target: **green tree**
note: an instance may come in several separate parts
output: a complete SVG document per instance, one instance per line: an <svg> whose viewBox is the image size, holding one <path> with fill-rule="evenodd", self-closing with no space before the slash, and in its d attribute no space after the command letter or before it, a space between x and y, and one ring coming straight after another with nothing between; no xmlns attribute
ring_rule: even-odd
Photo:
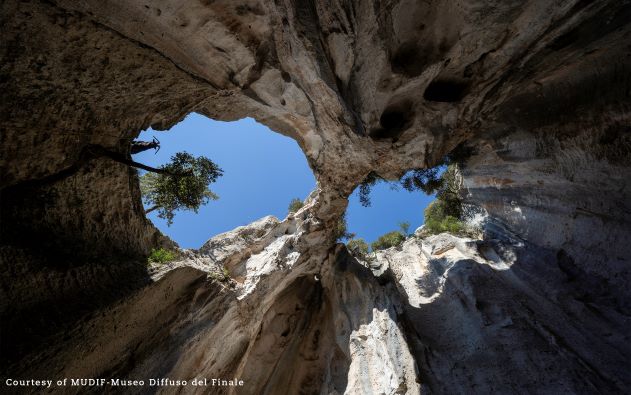
<svg viewBox="0 0 631 395"><path fill-rule="evenodd" d="M171 162L160 167L158 172L146 173L140 177L141 190L144 203L151 206L146 212L148 213L158 209L158 217L166 219L169 227L172 223L177 209L191 210L197 213L200 206L219 198L208 188L209 184L215 182L224 172L208 158L201 156L196 158L185 152L180 152L171 157Z"/></svg>
<svg viewBox="0 0 631 395"><path fill-rule="evenodd" d="M288 213L294 213L301 209L304 205L303 201L301 199L297 198L293 198L290 202L289 206L288 207Z"/></svg>
<svg viewBox="0 0 631 395"><path fill-rule="evenodd" d="M405 235L398 231L393 231L380 236L375 242L371 243L371 247L373 251L386 249L397 246L403 243L406 239Z"/></svg>

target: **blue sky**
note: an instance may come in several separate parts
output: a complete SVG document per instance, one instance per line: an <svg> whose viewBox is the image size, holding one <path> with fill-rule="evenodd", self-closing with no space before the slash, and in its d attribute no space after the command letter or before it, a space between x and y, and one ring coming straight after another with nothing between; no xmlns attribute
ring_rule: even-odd
<svg viewBox="0 0 631 395"><path fill-rule="evenodd" d="M155 136L161 141L161 149L156 155L152 149L133 156L136 161L156 167L169 162L171 156L180 151L186 151L195 156L205 155L219 165L224 171L224 175L209 188L221 198L201 207L198 213L186 211L178 211L170 228L153 211L148 216L158 228L184 248L198 248L207 240L213 236L246 224L267 215L273 215L281 219L285 217L290 200L295 197L305 199L315 187L315 179L300 148L294 140L274 132L250 118L232 122L215 121L197 114L189 114L186 118L168 131L156 131L149 129L141 133L139 139L149 141ZM401 189L395 192L386 182L375 185L371 194L372 206L367 208L360 206L356 191L350 198L347 213L348 230L371 242L383 233L398 229L398 222L409 221L411 231L422 224L422 211L433 198L418 192L411 193Z"/></svg>
<svg viewBox="0 0 631 395"><path fill-rule="evenodd" d="M347 223L349 232L356 233L357 237L363 238L369 243L376 240L380 236L387 232L400 229L398 223L406 221L410 223L410 233L423 224L423 211L434 198L419 191L409 192L400 187L393 189L389 183L382 182L377 184L372 188L370 196L371 207L363 207L359 202L357 189L350 197L347 212Z"/></svg>

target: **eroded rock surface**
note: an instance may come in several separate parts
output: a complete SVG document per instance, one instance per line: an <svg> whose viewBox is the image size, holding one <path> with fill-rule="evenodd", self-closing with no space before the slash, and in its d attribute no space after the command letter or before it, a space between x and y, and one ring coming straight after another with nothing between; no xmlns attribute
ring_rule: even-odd
<svg viewBox="0 0 631 395"><path fill-rule="evenodd" d="M627 1L255 1L52 1L3 1L0 16L0 154L2 370L15 375L174 376L239 375L249 384L241 393L508 393L512 392L625 393L630 386L629 373L631 197L630 70L631 4ZM86 160L86 147L95 145L126 154L131 140L144 128L166 129L192 111L225 121L250 116L299 142L319 184L305 208L283 220L268 218L212 239L197 252L184 252L185 259L152 272L143 259L152 247L171 244L144 218L135 171L101 157ZM371 171L392 180L412 168L432 166L458 151L467 202L483 213L484 240L459 239L446 235L407 241L400 249L381 252L370 262L359 262L336 242L335 225L345 209L347 196ZM224 266L233 278L221 283Z"/></svg>

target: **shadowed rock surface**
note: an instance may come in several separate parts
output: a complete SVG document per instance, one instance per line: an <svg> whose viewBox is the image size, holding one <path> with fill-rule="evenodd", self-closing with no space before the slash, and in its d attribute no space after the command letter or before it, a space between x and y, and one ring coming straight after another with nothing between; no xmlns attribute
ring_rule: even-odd
<svg viewBox="0 0 631 395"><path fill-rule="evenodd" d="M240 377L247 383L243 389L182 387L181 392L242 393L626 393L631 386L631 311L629 247L631 240L631 46L631 3L627 1L196 1L9 1L0 5L0 173L1 200L0 255L1 372L3 377L110 377L147 378ZM143 264L150 248L172 245L144 216L136 172L105 158L85 159L85 148L94 144L125 155L138 132L150 126L164 131L192 111L226 122L248 116L298 141L319 184L303 209L283 220L268 217L209 240L198 252L183 252L183 259L155 270ZM408 239L401 247L378 253L371 262L360 262L335 241L335 224L346 209L348 195L371 171L394 180L410 169L433 166L457 148L467 202L483 213L484 239L472 240L445 235ZM136 388L138 393L171 392L173 388ZM224 266L233 279L221 279Z"/></svg>

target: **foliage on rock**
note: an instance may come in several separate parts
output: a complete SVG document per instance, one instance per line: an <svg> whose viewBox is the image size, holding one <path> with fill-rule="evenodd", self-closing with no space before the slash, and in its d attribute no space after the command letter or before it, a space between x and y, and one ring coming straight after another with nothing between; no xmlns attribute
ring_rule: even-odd
<svg viewBox="0 0 631 395"><path fill-rule="evenodd" d="M398 231L393 231L385 234L381 236L375 241L371 243L371 247L373 251L381 250L393 247L399 246L405 241L406 237L402 232Z"/></svg>
<svg viewBox="0 0 631 395"><path fill-rule="evenodd" d="M156 249L152 249L148 257L148 263L155 263L161 265L172 261L176 259L178 255L174 251L163 248Z"/></svg>
<svg viewBox="0 0 631 395"><path fill-rule="evenodd" d="M447 169L441 177L440 187L436 191L436 200L430 203L424 212L424 232L431 234L438 234L444 232L448 232L454 234L462 234L466 229L463 219L462 199L460 196L460 186L457 166L452 164Z"/></svg>
<svg viewBox="0 0 631 395"><path fill-rule="evenodd" d="M367 259L369 252L369 246L363 238L354 238L349 240L346 244L347 248L353 255L365 260Z"/></svg>
<svg viewBox="0 0 631 395"><path fill-rule="evenodd" d="M219 282L229 282L231 278L229 270L224 266L219 270L215 269L208 272L208 277L213 280Z"/></svg>
<svg viewBox="0 0 631 395"><path fill-rule="evenodd" d="M445 232L456 234L458 234L462 232L464 228L464 223L454 216L445 214L446 213L444 201L436 199L424 210L425 217L424 230L430 234L437 234Z"/></svg>

